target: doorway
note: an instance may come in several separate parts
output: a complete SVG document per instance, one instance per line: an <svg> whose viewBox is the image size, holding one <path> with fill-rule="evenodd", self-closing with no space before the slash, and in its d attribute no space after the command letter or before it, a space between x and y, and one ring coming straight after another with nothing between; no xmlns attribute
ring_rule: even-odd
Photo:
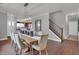
<svg viewBox="0 0 79 59"><path fill-rule="evenodd" d="M78 41L78 14L72 14L68 16L68 40L71 40Z"/></svg>

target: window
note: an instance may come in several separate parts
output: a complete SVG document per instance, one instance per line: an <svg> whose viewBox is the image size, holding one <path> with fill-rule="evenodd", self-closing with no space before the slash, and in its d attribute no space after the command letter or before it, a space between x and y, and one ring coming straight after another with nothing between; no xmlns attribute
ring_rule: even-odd
<svg viewBox="0 0 79 59"><path fill-rule="evenodd" d="M22 23L17 23L17 29L19 29L25 26L24 25L23 23Z"/></svg>

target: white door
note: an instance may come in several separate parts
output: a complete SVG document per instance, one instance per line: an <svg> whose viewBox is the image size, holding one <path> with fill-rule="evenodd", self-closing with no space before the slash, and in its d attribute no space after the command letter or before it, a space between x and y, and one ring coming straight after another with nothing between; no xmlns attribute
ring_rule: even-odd
<svg viewBox="0 0 79 59"><path fill-rule="evenodd" d="M74 21L69 21L69 35L73 35L77 36L78 28L78 21L76 20Z"/></svg>

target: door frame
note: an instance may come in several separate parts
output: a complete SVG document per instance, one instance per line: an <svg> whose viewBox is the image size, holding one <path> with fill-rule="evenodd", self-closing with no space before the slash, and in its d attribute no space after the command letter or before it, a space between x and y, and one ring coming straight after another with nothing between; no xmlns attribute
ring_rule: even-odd
<svg viewBox="0 0 79 59"><path fill-rule="evenodd" d="M66 14L66 32L67 30L66 34L67 36L66 39L69 35L69 21L68 17L74 15L79 15L79 12L74 12ZM78 31L78 29L76 30ZM77 33L78 36L78 32ZM78 16L78 18L79 18L79 17Z"/></svg>

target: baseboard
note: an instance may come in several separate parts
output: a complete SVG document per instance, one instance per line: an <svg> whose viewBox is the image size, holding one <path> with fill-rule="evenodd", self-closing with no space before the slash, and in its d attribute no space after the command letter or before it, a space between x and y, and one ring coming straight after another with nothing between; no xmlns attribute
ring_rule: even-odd
<svg viewBox="0 0 79 59"><path fill-rule="evenodd" d="M58 41L56 42L61 42L61 40L59 39L48 38L49 40Z"/></svg>
<svg viewBox="0 0 79 59"><path fill-rule="evenodd" d="M7 38L1 38L0 41L5 40L7 40Z"/></svg>

